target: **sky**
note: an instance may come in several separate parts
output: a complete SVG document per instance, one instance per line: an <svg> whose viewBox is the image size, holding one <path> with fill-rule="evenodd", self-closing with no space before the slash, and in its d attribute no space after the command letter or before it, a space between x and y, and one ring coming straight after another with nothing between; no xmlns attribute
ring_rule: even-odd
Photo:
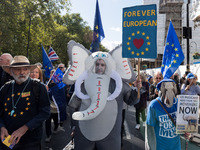
<svg viewBox="0 0 200 150"><path fill-rule="evenodd" d="M122 43L122 16L123 8L128 7L139 5L142 5L142 0L98 0L102 23L104 31L105 37L101 42L104 46L110 50L114 49L116 46ZM71 8L70 13L79 13L85 22L86 21L93 31L95 13L96 5L96 0L71 0L71 4L72 4Z"/></svg>

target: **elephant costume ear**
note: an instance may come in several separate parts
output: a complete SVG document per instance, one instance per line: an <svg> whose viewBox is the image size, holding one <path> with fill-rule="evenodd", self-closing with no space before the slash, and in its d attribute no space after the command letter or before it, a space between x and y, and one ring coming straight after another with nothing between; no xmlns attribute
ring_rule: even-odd
<svg viewBox="0 0 200 150"><path fill-rule="evenodd" d="M76 41L71 40L68 44L68 53L70 64L65 74L64 73L63 82L66 84L74 84L77 79L85 70L85 61L87 57L92 53L84 47L84 46L80 44L75 42Z"/></svg>
<svg viewBox="0 0 200 150"><path fill-rule="evenodd" d="M136 80L136 76L134 72L132 67L131 66L130 62L128 58L122 58L122 45L121 45L117 47L113 50L109 52L112 56L116 63L116 70L120 75L122 79L123 80L127 82L132 82Z"/></svg>

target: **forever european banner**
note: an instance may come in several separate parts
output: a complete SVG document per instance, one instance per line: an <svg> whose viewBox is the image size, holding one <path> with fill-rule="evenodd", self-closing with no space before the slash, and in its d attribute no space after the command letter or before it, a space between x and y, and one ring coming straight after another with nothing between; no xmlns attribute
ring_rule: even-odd
<svg viewBox="0 0 200 150"><path fill-rule="evenodd" d="M157 8L155 4L151 4L153 5L144 5L131 7L123 8L123 28L122 47L122 57L127 58L156 58L157 56Z"/></svg>

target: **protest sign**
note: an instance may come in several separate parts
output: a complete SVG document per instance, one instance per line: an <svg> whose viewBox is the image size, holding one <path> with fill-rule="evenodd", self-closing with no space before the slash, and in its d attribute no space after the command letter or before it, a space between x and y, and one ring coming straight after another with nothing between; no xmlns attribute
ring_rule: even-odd
<svg viewBox="0 0 200 150"><path fill-rule="evenodd" d="M123 22L122 29L123 27L122 47L122 57L129 58L157 58L157 8L155 4L151 4L153 5L145 5L123 8Z"/></svg>
<svg viewBox="0 0 200 150"><path fill-rule="evenodd" d="M178 95L178 100L176 124L176 133L179 134L184 134L185 132L192 133L197 133L198 131L198 119L199 113L198 115L199 107L199 96L197 95Z"/></svg>

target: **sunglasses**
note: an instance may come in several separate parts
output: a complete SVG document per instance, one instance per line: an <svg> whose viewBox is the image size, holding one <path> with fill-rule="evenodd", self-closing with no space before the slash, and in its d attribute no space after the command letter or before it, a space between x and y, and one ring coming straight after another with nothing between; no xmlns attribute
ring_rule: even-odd
<svg viewBox="0 0 200 150"><path fill-rule="evenodd" d="M160 76L160 78L156 77L156 79L162 79Z"/></svg>

